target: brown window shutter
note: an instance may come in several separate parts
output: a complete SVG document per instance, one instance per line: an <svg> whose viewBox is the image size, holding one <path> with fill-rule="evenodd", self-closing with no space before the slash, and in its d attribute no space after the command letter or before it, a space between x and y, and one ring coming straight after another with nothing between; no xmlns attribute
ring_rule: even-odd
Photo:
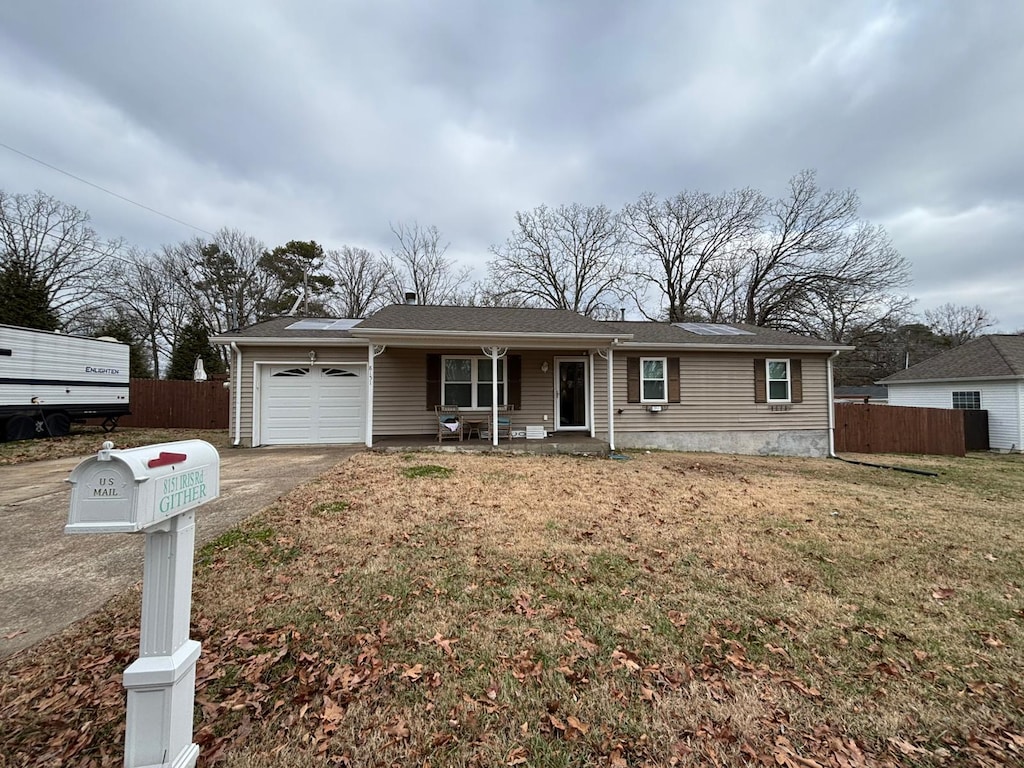
<svg viewBox="0 0 1024 768"><path fill-rule="evenodd" d="M627 369L627 401L631 403L640 403L640 361L638 357L626 357Z"/></svg>
<svg viewBox="0 0 1024 768"><path fill-rule="evenodd" d="M680 359L677 357L671 357L667 359L668 373L668 401L672 403L677 403L681 402L680 382Z"/></svg>
<svg viewBox="0 0 1024 768"><path fill-rule="evenodd" d="M790 366L791 390L791 403L800 403L803 399L802 374L802 363L801 359L790 359Z"/></svg>
<svg viewBox="0 0 1024 768"><path fill-rule="evenodd" d="M436 354L426 354L426 410L433 410L436 406L441 404L441 356Z"/></svg>
<svg viewBox="0 0 1024 768"><path fill-rule="evenodd" d="M507 400L514 410L521 410L522 368L522 359L521 355L507 355L506 360L507 369L508 389Z"/></svg>
<svg viewBox="0 0 1024 768"><path fill-rule="evenodd" d="M766 358L756 358L753 360L754 370L754 399L756 403L767 403L766 367Z"/></svg>

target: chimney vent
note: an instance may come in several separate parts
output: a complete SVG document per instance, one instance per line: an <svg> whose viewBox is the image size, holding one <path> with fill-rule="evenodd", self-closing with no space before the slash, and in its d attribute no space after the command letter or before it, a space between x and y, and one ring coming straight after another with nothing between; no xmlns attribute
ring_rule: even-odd
<svg viewBox="0 0 1024 768"><path fill-rule="evenodd" d="M626 317L625 315L626 311L624 307L623 307L621 308L620 309L620 313L621 321L625 321Z"/></svg>
<svg viewBox="0 0 1024 768"><path fill-rule="evenodd" d="M412 291L408 291L404 293L405 297L405 303L408 305L417 305L417 294Z"/></svg>

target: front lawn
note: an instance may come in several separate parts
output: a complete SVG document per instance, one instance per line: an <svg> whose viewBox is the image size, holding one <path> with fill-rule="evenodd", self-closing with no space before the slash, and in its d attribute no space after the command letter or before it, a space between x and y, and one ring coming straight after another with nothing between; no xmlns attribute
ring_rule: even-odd
<svg viewBox="0 0 1024 768"><path fill-rule="evenodd" d="M197 553L193 636L202 642L196 705L200 763L250 768L319 764L353 766L916 765L1024 763L1024 458L899 459L943 473L936 478L817 460L650 453L622 461L560 457L365 453L356 456ZM120 674L137 652L138 592L114 601L107 610L0 668L0 765L120 764L124 711Z"/></svg>

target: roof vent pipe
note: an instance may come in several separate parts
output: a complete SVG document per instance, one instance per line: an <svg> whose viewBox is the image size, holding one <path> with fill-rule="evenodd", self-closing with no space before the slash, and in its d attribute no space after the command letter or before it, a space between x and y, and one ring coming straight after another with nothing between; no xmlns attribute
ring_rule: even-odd
<svg viewBox="0 0 1024 768"><path fill-rule="evenodd" d="M625 315L626 311L624 307L623 307L621 308L620 309L620 318L623 323L626 319Z"/></svg>
<svg viewBox="0 0 1024 768"><path fill-rule="evenodd" d="M404 293L405 299L405 303L408 305L417 305L417 294L412 291L408 291Z"/></svg>

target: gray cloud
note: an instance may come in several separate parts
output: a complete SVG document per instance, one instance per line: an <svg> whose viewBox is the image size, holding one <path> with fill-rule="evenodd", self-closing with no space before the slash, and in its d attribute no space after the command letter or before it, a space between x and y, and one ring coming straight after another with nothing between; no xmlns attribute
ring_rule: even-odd
<svg viewBox="0 0 1024 768"><path fill-rule="evenodd" d="M273 244L297 237L386 249L390 244L389 222L414 218L439 227L466 264L482 265L488 246L508 236L516 209L575 201L618 206L647 190L668 195L689 187L713 191L749 185L780 195L793 172L816 167L822 185L858 189L864 216L887 227L896 245L911 262L921 309L946 302L983 304L1010 330L1024 326L1020 212L1024 209L1024 150L1018 136L1024 113L1018 85L1024 78L1024 6L1005 3L819 2L583 3L378 2L87 4L11 2L0 10L0 141L208 230L235 225ZM39 188L90 211L100 232L151 248L195 234L0 149L1 185L15 192Z"/></svg>

